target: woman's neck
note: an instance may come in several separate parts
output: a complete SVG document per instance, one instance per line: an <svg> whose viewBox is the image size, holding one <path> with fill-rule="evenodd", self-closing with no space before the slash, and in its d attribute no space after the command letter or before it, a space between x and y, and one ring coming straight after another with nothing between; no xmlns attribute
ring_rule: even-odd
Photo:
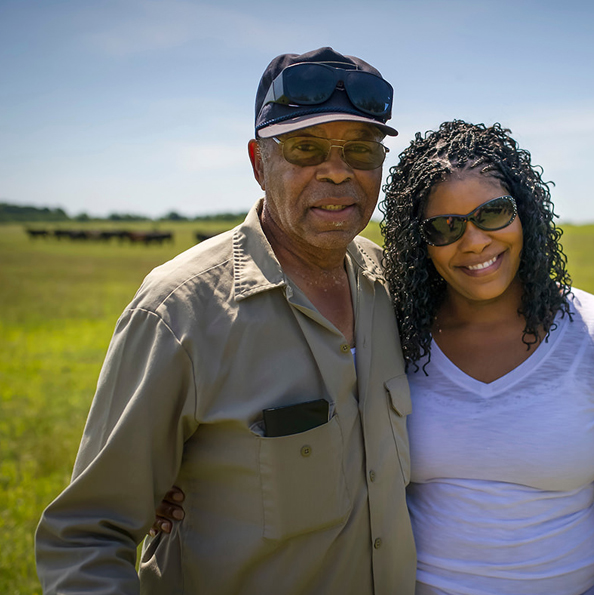
<svg viewBox="0 0 594 595"><path fill-rule="evenodd" d="M489 327L497 325L508 325L516 323L517 318L524 319L518 312L521 306L523 290L520 280L516 278L503 294L491 300L471 300L460 294L453 291L449 288L445 299L437 314L436 321L441 329L447 328L472 327Z"/></svg>
<svg viewBox="0 0 594 595"><path fill-rule="evenodd" d="M450 293L439 310L432 331L434 340L446 356L460 369L468 375L482 382L489 383L505 375L529 358L537 344L531 349L523 342L525 319L518 311L521 305L522 288L519 281L508 288L504 294L493 300L473 301L464 298L458 294Z"/></svg>

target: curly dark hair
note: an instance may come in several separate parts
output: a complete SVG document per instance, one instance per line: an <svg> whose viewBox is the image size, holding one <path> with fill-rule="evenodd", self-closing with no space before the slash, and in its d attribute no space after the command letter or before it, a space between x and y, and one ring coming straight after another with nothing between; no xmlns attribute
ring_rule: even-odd
<svg viewBox="0 0 594 595"><path fill-rule="evenodd" d="M571 292L571 279L566 269L567 259L559 242L562 232L555 224L549 186L553 182L543 182L541 166L532 166L530 153L521 149L506 129L496 122L492 127L455 120L441 124L438 131L429 131L423 136L418 132L410 146L401 153L399 163L391 169L384 188L385 197L380 206L385 216L381 228L384 238L384 265L398 322L403 352L407 369L412 365L419 370L417 362L426 358L423 369L430 360L431 328L446 293L446 282L440 277L428 256L427 246L421 235L420 226L428 196L435 185L448 179L455 170L473 169L495 178L515 199L523 231L523 246L518 274L523 288L521 305L518 311L526 321L522 339L528 349L539 341L539 329L544 328L547 339L558 310L571 318L568 296Z"/></svg>

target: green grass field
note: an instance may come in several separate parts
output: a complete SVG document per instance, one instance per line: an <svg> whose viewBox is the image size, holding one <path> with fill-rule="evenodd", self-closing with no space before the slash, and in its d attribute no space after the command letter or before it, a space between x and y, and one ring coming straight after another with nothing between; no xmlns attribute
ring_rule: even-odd
<svg viewBox="0 0 594 595"><path fill-rule="evenodd" d="M159 227L176 232L173 245L151 246L120 244L116 241L106 244L37 239L30 241L21 225L0 225L0 532L5 540L0 552L0 592L4 595L31 595L41 593L34 568L33 534L42 510L67 484L103 358L118 316L131 299L143 278L150 270L193 244L193 231L211 232L222 231L215 223L167 223ZM563 240L575 286L594 293L594 226L568 226ZM373 222L363 234L380 242L378 225ZM148 229L149 223L138 223L132 227ZM101 225L85 224L93 228Z"/></svg>

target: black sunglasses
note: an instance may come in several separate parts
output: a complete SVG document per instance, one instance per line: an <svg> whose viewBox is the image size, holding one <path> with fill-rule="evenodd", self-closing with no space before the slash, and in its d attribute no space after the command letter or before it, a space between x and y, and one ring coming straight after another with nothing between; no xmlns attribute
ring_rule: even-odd
<svg viewBox="0 0 594 595"><path fill-rule="evenodd" d="M276 137L272 137L282 148L283 156L287 162L303 167L319 165L328 159L332 146L341 149L343 159L352 169L367 170L378 169L383 163L389 149L377 141L359 140L346 141L312 136L295 136L281 140Z"/></svg>
<svg viewBox="0 0 594 595"><path fill-rule="evenodd" d="M330 98L341 82L350 101L357 109L372 116L387 119L391 116L393 89L389 83L380 77L368 72L359 70L347 70L343 68L333 67L326 64L313 62L308 63L304 62L288 66L273 80L262 105L270 103L305 105L315 105L323 103Z"/></svg>
<svg viewBox="0 0 594 595"><path fill-rule="evenodd" d="M517 214L516 202L512 196L507 195L488 200L466 215L455 215L445 214L426 219L421 222L421 233L425 241L431 246L445 246L453 243L462 237L465 231L467 222L471 222L479 228L486 231L495 231L509 226L514 220Z"/></svg>

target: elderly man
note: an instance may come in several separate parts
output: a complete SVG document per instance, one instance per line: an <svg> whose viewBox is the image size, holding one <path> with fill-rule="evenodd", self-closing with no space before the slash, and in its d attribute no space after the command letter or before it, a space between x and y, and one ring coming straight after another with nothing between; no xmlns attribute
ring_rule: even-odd
<svg viewBox="0 0 594 595"><path fill-rule="evenodd" d="M379 247L357 235L368 223L378 198L386 149L380 144L386 134L398 134L386 124L391 114L392 88L373 67L361 60L324 48L301 55L282 55L273 60L262 76L256 98L256 137L248 146L254 174L265 194L238 228L202 243L151 272L119 320L104 365L75 466L72 483L44 512L37 534L38 571L46 594L125 593L248 595L295 594L413 595L416 557L404 495L410 468L405 416L410 412L410 399L390 300L382 276ZM135 569L136 548L153 521L156 505L174 482L186 493L185 518L168 533L146 541L138 576Z"/></svg>

